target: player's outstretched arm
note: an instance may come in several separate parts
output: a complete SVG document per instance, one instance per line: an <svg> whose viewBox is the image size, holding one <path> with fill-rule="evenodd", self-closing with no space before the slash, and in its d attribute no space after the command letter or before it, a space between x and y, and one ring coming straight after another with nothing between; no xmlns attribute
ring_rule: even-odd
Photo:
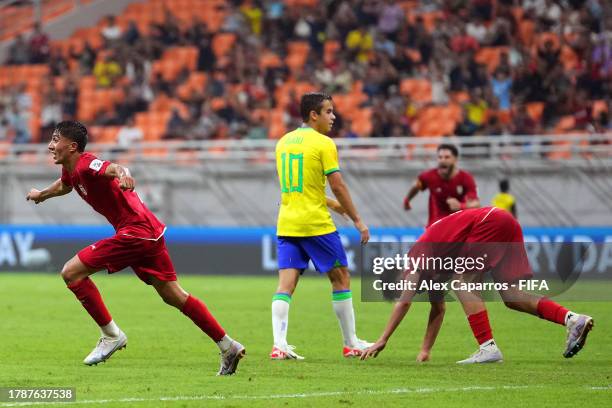
<svg viewBox="0 0 612 408"><path fill-rule="evenodd" d="M63 183L60 178L43 190L31 189L29 193L25 196L27 201L33 201L38 204L50 198L60 196L67 194L72 190L72 186L68 186Z"/></svg>
<svg viewBox="0 0 612 408"><path fill-rule="evenodd" d="M135 181L131 175L129 169L119 165L115 163L111 163L105 170L105 176L113 178L118 178L120 183L120 189L125 190L133 191L135 187Z"/></svg>
<svg viewBox="0 0 612 408"><path fill-rule="evenodd" d="M480 203L479 199L469 199L464 203L462 203L454 197L451 197L446 200L450 210L453 212L465 209L474 208L480 208Z"/></svg>
<svg viewBox="0 0 612 408"><path fill-rule="evenodd" d="M431 304L430 312L427 326L421 349L417 357L417 362L424 362L429 360L431 351L438 335L444 319L445 311L445 302L443 301L432 301Z"/></svg>
<svg viewBox="0 0 612 408"><path fill-rule="evenodd" d="M411 301L400 301L395 304L388 322L380 338L370 347L363 352L361 356L361 361L372 357L377 357L380 352L385 348L387 342L391 336L403 319L411 306Z"/></svg>
<svg viewBox="0 0 612 408"><path fill-rule="evenodd" d="M413 198L421 191L423 190L423 185L421 181L417 178L414 184L408 192L405 198L404 199L404 209L407 211L411 209L411 205L410 203Z"/></svg>
<svg viewBox="0 0 612 408"><path fill-rule="evenodd" d="M361 243L364 244L369 241L369 230L365 223L361 219L353 203L351 196L340 172L337 171L327 176L331 189L340 204L348 216L353 222L355 226L359 231L361 236Z"/></svg>

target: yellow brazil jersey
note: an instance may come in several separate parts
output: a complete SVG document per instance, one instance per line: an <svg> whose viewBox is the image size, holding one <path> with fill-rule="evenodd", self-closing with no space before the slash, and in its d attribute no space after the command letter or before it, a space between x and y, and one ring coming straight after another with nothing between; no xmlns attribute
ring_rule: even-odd
<svg viewBox="0 0 612 408"><path fill-rule="evenodd" d="M491 204L495 207L503 209L510 212L515 202L515 199L513 195L508 193L502 193L500 192L493 197Z"/></svg>
<svg viewBox="0 0 612 408"><path fill-rule="evenodd" d="M283 136L276 145L276 162L281 192L281 203L278 217L277 230L277 236L308 237L322 235L334 232L336 228L327 207L325 188L327 175L339 170L337 148L333 140L309 127L301 127Z"/></svg>

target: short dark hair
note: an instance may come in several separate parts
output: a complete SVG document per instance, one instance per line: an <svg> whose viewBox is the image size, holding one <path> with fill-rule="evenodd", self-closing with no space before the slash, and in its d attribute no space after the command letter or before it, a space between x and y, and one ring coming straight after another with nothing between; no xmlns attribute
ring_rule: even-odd
<svg viewBox="0 0 612 408"><path fill-rule="evenodd" d="M510 188L510 185L509 180L505 179L499 181L499 188L501 192L508 192Z"/></svg>
<svg viewBox="0 0 612 408"><path fill-rule="evenodd" d="M86 127L81 123L77 121L62 121L57 124L55 128L55 132L57 132L62 136L72 140L77 143L77 150L80 152L84 152L86 146L88 141L88 133Z"/></svg>
<svg viewBox="0 0 612 408"><path fill-rule="evenodd" d="M439 152L441 150L449 150L455 158L459 156L459 152L457 147L455 145L451 144L440 144L437 148L437 152Z"/></svg>
<svg viewBox="0 0 612 408"><path fill-rule="evenodd" d="M331 101L332 99L330 95L323 93L307 93L302 96L300 104L300 113L303 121L306 122L309 120L311 111L315 111L315 112L320 114L324 101L327 100Z"/></svg>

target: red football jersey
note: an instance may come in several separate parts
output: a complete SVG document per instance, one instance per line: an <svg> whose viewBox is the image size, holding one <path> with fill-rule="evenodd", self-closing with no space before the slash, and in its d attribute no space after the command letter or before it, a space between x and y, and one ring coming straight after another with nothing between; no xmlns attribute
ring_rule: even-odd
<svg viewBox="0 0 612 408"><path fill-rule="evenodd" d="M440 219L452 213L446 201L449 198L455 198L464 204L467 200L478 199L477 188L473 176L465 170L459 170L455 176L448 180L441 177L436 168L421 173L418 177L424 188L430 189L429 204L428 202L429 213L428 226Z"/></svg>
<svg viewBox="0 0 612 408"><path fill-rule="evenodd" d="M132 191L125 191L120 188L118 179L106 177L104 174L110 162L101 160L89 153L83 153L77 162L75 169L71 173L63 168L61 180L65 185L73 187L81 197L112 224L117 234L127 235L139 238L156 240L164 234L165 227L145 205L136 193Z"/></svg>

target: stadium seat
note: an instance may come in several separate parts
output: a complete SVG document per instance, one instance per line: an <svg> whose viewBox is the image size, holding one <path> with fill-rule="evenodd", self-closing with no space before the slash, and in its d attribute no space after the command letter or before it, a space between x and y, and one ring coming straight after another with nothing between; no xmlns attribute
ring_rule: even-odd
<svg viewBox="0 0 612 408"><path fill-rule="evenodd" d="M542 115L545 103L541 102L531 102L526 105L527 112L530 118L539 123L542 119Z"/></svg>
<svg viewBox="0 0 612 408"><path fill-rule="evenodd" d="M414 102L420 102L424 103L431 102L431 82L426 79L407 78L400 81L400 93L404 95L410 95L410 96Z"/></svg>
<svg viewBox="0 0 612 408"><path fill-rule="evenodd" d="M235 34L231 33L219 33L214 36L212 43L212 48L214 53L217 58L221 58L229 52L234 43L236 39Z"/></svg>

